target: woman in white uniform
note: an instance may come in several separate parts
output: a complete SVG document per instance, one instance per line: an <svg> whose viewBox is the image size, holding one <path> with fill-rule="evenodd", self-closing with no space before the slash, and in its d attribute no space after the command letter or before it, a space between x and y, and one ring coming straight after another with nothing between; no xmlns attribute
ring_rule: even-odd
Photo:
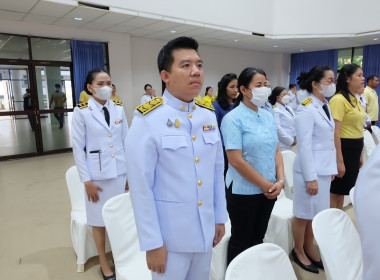
<svg viewBox="0 0 380 280"><path fill-rule="evenodd" d="M81 181L84 185L86 191L85 195L87 218L87 222L93 229L93 233L99 257L101 270L104 279L113 280L116 278L106 258L105 251L105 227L102 215L102 208L105 202L112 197L124 193L127 179L126 170L125 143L128 129L127 120L121 102L116 102L109 100L112 91L110 75L105 71L101 69L93 69L88 73L85 85L85 90L91 97L88 102L79 104L74 110L72 122L72 133L73 153Z"/></svg>
<svg viewBox="0 0 380 280"><path fill-rule="evenodd" d="M295 125L298 144L298 152L294 164L294 190L293 203L294 217L292 227L295 243L292 255L296 263L305 270L314 273L319 273L318 268L324 268L320 258L314 251L313 242L314 238L312 228L312 220L317 213L330 207L330 187L331 181L337 173L336 152L334 141L334 129L335 125L328 104L325 97L331 97L335 92L334 73L329 66L316 66L307 73L301 75L298 79L300 87L305 89L311 93L301 104L297 109L295 120Z"/></svg>
<svg viewBox="0 0 380 280"><path fill-rule="evenodd" d="M275 87L269 97L269 101L273 107L273 114L276 126L277 133L281 150L282 151L286 150L290 150L294 151L297 143L296 139L296 135L294 122L295 114L292 108L288 106L290 97L288 91L283 87Z"/></svg>

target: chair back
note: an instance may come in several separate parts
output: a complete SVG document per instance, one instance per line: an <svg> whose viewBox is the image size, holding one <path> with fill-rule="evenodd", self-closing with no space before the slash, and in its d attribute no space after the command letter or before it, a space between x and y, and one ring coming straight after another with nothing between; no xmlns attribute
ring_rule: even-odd
<svg viewBox="0 0 380 280"><path fill-rule="evenodd" d="M312 226L314 235L320 249L321 254L327 279L330 280L357 280L362 279L363 264L362 263L362 252L359 234L356 229L351 220L346 213L338 209L326 209L317 214L313 219Z"/></svg>
<svg viewBox="0 0 380 280"><path fill-rule="evenodd" d="M84 185L80 180L79 174L76 166L72 166L67 170L66 175L66 180L69 193L71 202L72 210L72 214L78 213L86 213L85 202L85 194Z"/></svg>
<svg viewBox="0 0 380 280"><path fill-rule="evenodd" d="M380 141L380 128L378 126L374 125L375 126L371 126L372 132L372 136L376 145L378 145Z"/></svg>
<svg viewBox="0 0 380 280"><path fill-rule="evenodd" d="M292 199L293 195L293 189L294 185L293 178L293 167L296 155L297 154L292 151L288 150L282 152L283 160L284 164L285 184L284 189L285 193L288 198Z"/></svg>
<svg viewBox="0 0 380 280"><path fill-rule="evenodd" d="M289 258L282 248L274 244L268 243L264 243L252 247L244 251L232 260L227 269L225 280L263 280L261 279L270 280L276 280L280 279L295 280L297 279Z"/></svg>
<svg viewBox="0 0 380 280"><path fill-rule="evenodd" d="M376 147L376 145L374 139L371 134L368 130L364 130L364 140L363 155L363 159L365 163L373 151Z"/></svg>
<svg viewBox="0 0 380 280"><path fill-rule="evenodd" d="M104 204L102 212L104 221L106 227L112 250L118 279L138 280L145 279L151 279L151 273L147 268L145 252L141 252L140 250L137 232L132 205L130 198L130 194L129 192L111 198Z"/></svg>
<svg viewBox="0 0 380 280"><path fill-rule="evenodd" d="M352 187L349 193L349 196L352 204L354 207L354 197L355 187Z"/></svg>

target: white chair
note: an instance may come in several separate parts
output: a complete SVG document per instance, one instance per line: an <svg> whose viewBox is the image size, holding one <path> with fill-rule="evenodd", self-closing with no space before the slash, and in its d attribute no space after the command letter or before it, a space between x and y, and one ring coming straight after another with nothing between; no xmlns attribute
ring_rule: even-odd
<svg viewBox="0 0 380 280"><path fill-rule="evenodd" d="M294 246L293 234L291 225L293 217L293 201L284 196L283 192L279 195L277 200L272 211L270 219L268 225L267 231L263 241L266 243L273 243L279 246L288 254L289 254Z"/></svg>
<svg viewBox="0 0 380 280"><path fill-rule="evenodd" d="M87 221L85 203L85 192L83 183L80 180L76 166L70 167L66 173L66 180L70 197L72 209L71 214L71 236L73 245L77 258L77 272L84 272L84 265L90 257L99 255L98 254L92 232L92 227L87 225ZM106 247L106 252L110 252L110 246L107 238Z"/></svg>
<svg viewBox="0 0 380 280"><path fill-rule="evenodd" d="M352 187L349 193L349 196L352 204L354 207L354 197L355 187Z"/></svg>
<svg viewBox="0 0 380 280"><path fill-rule="evenodd" d="M151 273L146 264L146 254L140 250L137 232L132 205L129 193L125 193L111 198L104 204L102 212L104 221L111 245L116 271L116 278L119 280L146 280L151 279Z"/></svg>
<svg viewBox="0 0 380 280"><path fill-rule="evenodd" d="M286 197L290 199L293 199L293 191L294 187L293 180L293 168L294 162L296 155L297 154L292 151L288 150L282 152L283 159L284 165L285 180L284 189Z"/></svg>
<svg viewBox="0 0 380 280"><path fill-rule="evenodd" d="M210 280L224 280L227 267L227 254L228 244L230 239L231 233L231 224L229 219L225 225L225 227L226 233L218 245L213 248L211 265L210 270Z"/></svg>
<svg viewBox="0 0 380 280"><path fill-rule="evenodd" d="M363 267L362 262L362 253L360 239L359 235L351 220L346 213L338 209L326 209L315 216L312 223L313 232L321 253L327 280L361 280Z"/></svg>
<svg viewBox="0 0 380 280"><path fill-rule="evenodd" d="M364 139L363 156L363 160L365 163L373 151L376 147L376 145L374 139L369 131L365 130L364 131Z"/></svg>
<svg viewBox="0 0 380 280"><path fill-rule="evenodd" d="M372 136L376 145L378 145L380 141L380 128L378 126L374 125L375 126L371 126L372 132Z"/></svg>
<svg viewBox="0 0 380 280"><path fill-rule="evenodd" d="M225 280L276 280L280 279L293 280L297 279L288 256L280 247L274 244L264 243L252 247L242 252L232 260L227 269Z"/></svg>

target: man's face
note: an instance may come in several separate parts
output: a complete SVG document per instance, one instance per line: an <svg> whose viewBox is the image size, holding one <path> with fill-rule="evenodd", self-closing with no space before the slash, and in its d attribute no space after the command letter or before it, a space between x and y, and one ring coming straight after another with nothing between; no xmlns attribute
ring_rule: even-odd
<svg viewBox="0 0 380 280"><path fill-rule="evenodd" d="M174 61L171 67L170 71L161 70L161 78L166 84L167 90L177 98L185 102L189 102L193 100L199 93L202 88L204 80L203 62L196 51L192 49L179 49L173 51L172 54L174 58Z"/></svg>
<svg viewBox="0 0 380 280"><path fill-rule="evenodd" d="M374 77L374 79L370 81L370 87L374 89L378 87L379 85L379 79L378 77Z"/></svg>

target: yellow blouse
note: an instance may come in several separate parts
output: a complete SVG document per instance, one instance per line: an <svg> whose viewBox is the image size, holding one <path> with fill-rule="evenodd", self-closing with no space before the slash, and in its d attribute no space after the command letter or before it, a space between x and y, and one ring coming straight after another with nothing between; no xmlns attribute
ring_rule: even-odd
<svg viewBox="0 0 380 280"><path fill-rule="evenodd" d="M207 95L206 96L202 98L202 101L210 105L212 105L212 104L215 100L215 98L213 97L211 97Z"/></svg>
<svg viewBox="0 0 380 280"><path fill-rule="evenodd" d="M365 121L366 115L365 111L360 102L355 96L350 95L350 99L354 107L351 105L343 95L338 93L336 94L330 99L329 104L333 118L336 120L341 122L340 134L340 138L356 139L363 138L363 126Z"/></svg>

